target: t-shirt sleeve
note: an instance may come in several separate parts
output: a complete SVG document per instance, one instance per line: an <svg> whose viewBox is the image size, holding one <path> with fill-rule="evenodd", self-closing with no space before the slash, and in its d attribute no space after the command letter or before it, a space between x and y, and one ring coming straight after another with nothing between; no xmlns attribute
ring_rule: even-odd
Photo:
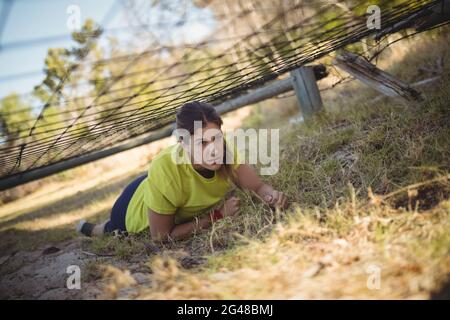
<svg viewBox="0 0 450 320"><path fill-rule="evenodd" d="M170 174L165 166L153 160L149 168L148 175L145 181L146 185L144 196L144 202L147 207L160 214L174 214L177 209L180 205L180 199L181 193L176 182L175 182L172 174Z"/></svg>

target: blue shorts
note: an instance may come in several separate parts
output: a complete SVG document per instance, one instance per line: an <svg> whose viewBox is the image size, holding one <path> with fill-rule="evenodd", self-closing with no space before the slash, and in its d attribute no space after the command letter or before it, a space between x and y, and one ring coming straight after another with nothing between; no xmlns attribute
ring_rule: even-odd
<svg viewBox="0 0 450 320"><path fill-rule="evenodd" d="M132 181L123 191L114 204L111 212L110 219L105 226L104 232L110 233L116 230L126 232L126 214L128 205L134 193L138 187L141 182L147 177L147 173Z"/></svg>

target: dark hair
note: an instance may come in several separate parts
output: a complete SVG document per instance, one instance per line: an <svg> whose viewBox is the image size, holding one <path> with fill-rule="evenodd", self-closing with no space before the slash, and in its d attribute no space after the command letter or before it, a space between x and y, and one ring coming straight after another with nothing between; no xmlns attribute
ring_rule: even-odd
<svg viewBox="0 0 450 320"><path fill-rule="evenodd" d="M221 128L223 122L220 116L212 105L204 102L193 101L184 104L177 113L176 118L176 125L177 129L186 129L191 135L194 134L194 121L201 121L203 127L212 122ZM228 156L229 156L233 153L227 152L226 142L224 140L224 154L223 163L218 173L223 177L230 180L238 187L236 175L231 164L226 161Z"/></svg>

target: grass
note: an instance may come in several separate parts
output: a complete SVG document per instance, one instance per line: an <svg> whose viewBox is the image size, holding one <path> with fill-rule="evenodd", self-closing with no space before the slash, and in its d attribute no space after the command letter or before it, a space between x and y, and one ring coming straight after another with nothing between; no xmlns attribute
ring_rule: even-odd
<svg viewBox="0 0 450 320"><path fill-rule="evenodd" d="M319 114L304 125L287 129L282 136L281 168L278 174L267 179L269 183L286 192L294 204L287 212L274 211L253 199L247 192L238 193L243 201L240 217L219 221L212 230L198 234L186 241L168 244L153 243L146 234L131 237L126 241L105 238L93 241L98 251L107 247L122 259L128 260L134 254L149 260L153 280L149 286L141 287L133 298L168 299L202 298L208 299L355 298L429 298L446 280L450 272L449 177L450 168L449 127L450 110L448 106L450 87L447 83L431 92L426 102L407 106L387 103L377 108L363 107L356 112ZM381 289L370 289L368 283L371 270L381 270ZM187 257L194 265L185 264Z"/></svg>
<svg viewBox="0 0 450 320"><path fill-rule="evenodd" d="M265 299L318 298L428 298L430 292L436 289L436 285L445 281L450 261L448 249L450 245L448 230L450 202L446 201L427 214L416 214L403 210L375 206L355 211L351 205L340 206L328 211L326 220L316 216L314 211L297 209L282 223L277 224L265 241L250 240L246 245L232 251L210 258L207 265L197 271L184 270L174 258L156 257L151 264L154 281L150 287L142 288L139 298L152 299ZM367 286L369 272L371 267L379 268L381 281L380 289L372 289Z"/></svg>
<svg viewBox="0 0 450 320"><path fill-rule="evenodd" d="M407 104L391 99L379 99L375 105L370 103L378 94L356 83L350 83L324 96L325 105L331 104L326 113L319 114L301 125L286 125L286 117L295 113L290 99L268 103L266 107L259 106L244 126L281 127L280 171L266 180L289 196L294 205L286 212L273 211L244 192L239 193L242 203L241 213L237 218L218 221L212 230L203 232L186 241L168 244L151 244L159 250L146 252L153 278L151 284L145 286L131 285L138 290L128 298L151 299L216 299L395 298L424 299L442 296L450 275L450 187L449 183L450 161L450 81L445 78L437 84L424 88L424 102ZM413 48L434 59L448 48L448 36L430 39L424 38ZM393 73L411 82L418 76L413 70L418 64L417 54L412 58L402 56L402 68L394 67ZM130 249L137 243L152 243L147 235L130 239ZM186 257L199 264L185 265ZM285 106L289 109L284 116L278 111ZM449 68L449 60L446 55L445 70ZM379 288L374 281L379 274ZM339 98L339 89L346 94ZM273 118L284 125L272 123ZM431 47L441 48L431 53Z"/></svg>

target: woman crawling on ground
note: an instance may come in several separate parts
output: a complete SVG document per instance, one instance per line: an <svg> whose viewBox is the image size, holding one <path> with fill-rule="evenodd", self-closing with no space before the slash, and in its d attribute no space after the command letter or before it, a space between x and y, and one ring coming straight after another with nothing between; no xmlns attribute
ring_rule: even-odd
<svg viewBox="0 0 450 320"><path fill-rule="evenodd" d="M199 229L207 228L218 219L235 216L239 210L239 200L236 196L226 197L235 187L252 191L261 199L271 206L284 208L288 205L286 196L262 181L253 168L246 164L240 164L236 148L229 150L221 129L222 119L210 104L194 101L183 105L176 117L177 132L184 132L177 143L160 151L151 162L147 173L135 179L125 188L113 206L110 217L107 221L96 225L83 221L78 224L77 231L87 236L96 236L111 233L116 230L120 232L137 233L149 228L152 239L161 240L186 238Z"/></svg>

